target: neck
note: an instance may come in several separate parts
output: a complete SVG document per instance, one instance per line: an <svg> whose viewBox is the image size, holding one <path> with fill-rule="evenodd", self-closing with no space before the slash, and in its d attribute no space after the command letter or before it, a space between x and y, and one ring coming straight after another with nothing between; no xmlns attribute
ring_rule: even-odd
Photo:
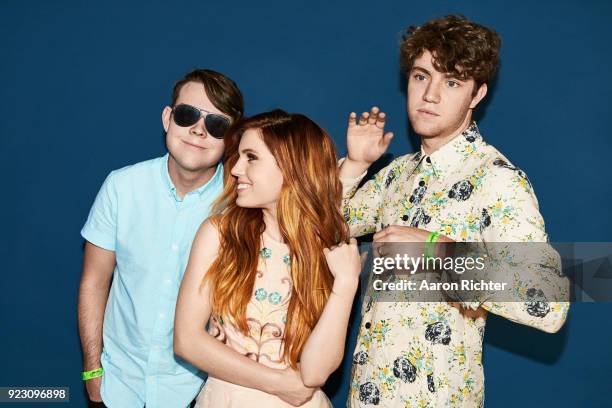
<svg viewBox="0 0 612 408"><path fill-rule="evenodd" d="M176 189L177 194L181 199L186 194L199 188L208 182L213 176L216 170L216 166L194 171L187 170L179 166L175 159L170 155L168 159L168 171L170 178Z"/></svg>
<svg viewBox="0 0 612 408"><path fill-rule="evenodd" d="M471 123L471 112L470 110L460 125L455 131L451 132L447 135L439 135L434 137L428 138L421 137L421 144L426 155L430 155L452 140L458 135L465 131Z"/></svg>
<svg viewBox="0 0 612 408"><path fill-rule="evenodd" d="M282 234L281 234L279 226L275 207L272 209L264 208L262 209L263 213L263 219L265 226L265 231L267 235L274 240L279 242L283 242Z"/></svg>

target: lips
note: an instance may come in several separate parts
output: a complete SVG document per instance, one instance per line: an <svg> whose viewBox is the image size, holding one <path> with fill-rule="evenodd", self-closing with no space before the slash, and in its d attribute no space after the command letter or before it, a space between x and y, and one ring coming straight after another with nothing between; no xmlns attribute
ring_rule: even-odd
<svg viewBox="0 0 612 408"><path fill-rule="evenodd" d="M190 146L201 150L205 150L206 148L202 146L197 145L192 143L186 142L188 141L183 140L183 144L184 143Z"/></svg>
<svg viewBox="0 0 612 408"><path fill-rule="evenodd" d="M243 181L238 180L236 189L238 194L240 194L246 191L251 185L250 183L247 183Z"/></svg>
<svg viewBox="0 0 612 408"><path fill-rule="evenodd" d="M432 111L425 109L418 109L417 112L421 113L428 116L434 117L439 116L438 114Z"/></svg>

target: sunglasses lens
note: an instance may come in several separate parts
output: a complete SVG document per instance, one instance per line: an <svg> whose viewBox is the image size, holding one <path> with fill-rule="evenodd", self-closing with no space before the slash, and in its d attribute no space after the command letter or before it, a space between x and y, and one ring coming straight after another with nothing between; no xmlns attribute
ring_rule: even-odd
<svg viewBox="0 0 612 408"><path fill-rule="evenodd" d="M188 105L181 104L174 107L174 121L178 126L185 127L191 126L195 124L200 118L200 111Z"/></svg>
<svg viewBox="0 0 612 408"><path fill-rule="evenodd" d="M229 121L226 117L216 114L208 114L205 119L205 123L206 129L209 134L215 138L219 139L223 139L230 125Z"/></svg>

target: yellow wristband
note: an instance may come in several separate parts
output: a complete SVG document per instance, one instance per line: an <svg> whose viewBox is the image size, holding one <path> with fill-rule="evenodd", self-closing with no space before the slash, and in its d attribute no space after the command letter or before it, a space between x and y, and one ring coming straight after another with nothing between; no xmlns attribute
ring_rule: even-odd
<svg viewBox="0 0 612 408"><path fill-rule="evenodd" d="M426 260L427 259L432 258L434 254L435 244L438 240L440 235L439 233L434 231L430 233L426 239L425 244L425 252L424 256Z"/></svg>
<svg viewBox="0 0 612 408"><path fill-rule="evenodd" d="M100 377L103 375L103 368L101 367L99 368L94 370L88 371L84 371L82 374L82 378L84 381L95 378Z"/></svg>

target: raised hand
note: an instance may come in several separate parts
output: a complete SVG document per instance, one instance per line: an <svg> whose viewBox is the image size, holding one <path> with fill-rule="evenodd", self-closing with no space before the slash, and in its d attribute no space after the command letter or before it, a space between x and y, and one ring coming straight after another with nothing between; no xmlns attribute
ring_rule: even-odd
<svg viewBox="0 0 612 408"><path fill-rule="evenodd" d="M385 113L380 111L378 107L372 107L371 112L363 112L357 121L357 116L355 112L352 112L349 117L347 133L347 143L348 155L347 160L366 168L381 157L388 147L393 136L392 132L384 132L386 117Z"/></svg>

